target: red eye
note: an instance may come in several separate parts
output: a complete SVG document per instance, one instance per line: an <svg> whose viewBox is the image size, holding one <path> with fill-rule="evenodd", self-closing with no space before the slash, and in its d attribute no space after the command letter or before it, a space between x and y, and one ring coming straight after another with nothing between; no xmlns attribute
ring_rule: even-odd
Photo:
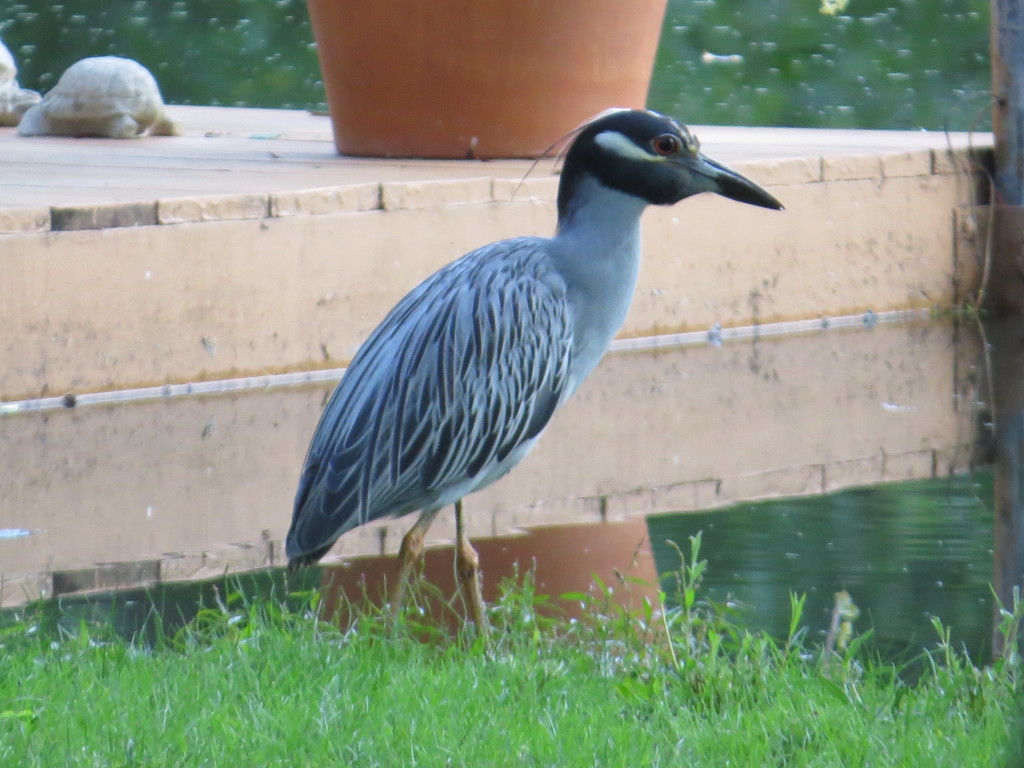
<svg viewBox="0 0 1024 768"><path fill-rule="evenodd" d="M652 143L652 147L657 154L664 156L671 155L679 151L681 144L680 139L676 136L672 134L663 134L653 139Z"/></svg>

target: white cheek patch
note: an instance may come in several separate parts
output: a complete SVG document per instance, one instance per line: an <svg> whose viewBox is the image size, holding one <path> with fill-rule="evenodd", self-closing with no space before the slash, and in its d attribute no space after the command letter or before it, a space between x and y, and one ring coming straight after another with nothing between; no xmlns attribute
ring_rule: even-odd
<svg viewBox="0 0 1024 768"><path fill-rule="evenodd" d="M632 160L660 162L662 158L650 154L638 146L623 134L617 131L608 130L597 134L593 140L601 147L621 157Z"/></svg>

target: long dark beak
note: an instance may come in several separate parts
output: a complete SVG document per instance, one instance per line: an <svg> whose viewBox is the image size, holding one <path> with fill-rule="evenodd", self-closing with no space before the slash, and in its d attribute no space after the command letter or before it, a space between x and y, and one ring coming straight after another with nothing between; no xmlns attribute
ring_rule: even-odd
<svg viewBox="0 0 1024 768"><path fill-rule="evenodd" d="M698 160L700 173L711 182L711 191L733 200L775 210L783 210L783 205L775 198L761 187L740 174L699 153Z"/></svg>

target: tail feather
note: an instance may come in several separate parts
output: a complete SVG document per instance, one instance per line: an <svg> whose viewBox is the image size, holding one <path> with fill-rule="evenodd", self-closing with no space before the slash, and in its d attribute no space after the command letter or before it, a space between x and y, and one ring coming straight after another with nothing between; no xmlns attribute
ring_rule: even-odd
<svg viewBox="0 0 1024 768"><path fill-rule="evenodd" d="M307 553L296 556L289 559L287 569L289 573L294 572L300 569L315 564L332 548L334 541L325 546Z"/></svg>

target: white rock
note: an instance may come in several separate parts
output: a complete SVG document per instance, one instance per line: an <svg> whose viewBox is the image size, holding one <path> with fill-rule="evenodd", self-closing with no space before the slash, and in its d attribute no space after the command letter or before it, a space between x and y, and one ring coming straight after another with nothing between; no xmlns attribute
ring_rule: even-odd
<svg viewBox="0 0 1024 768"><path fill-rule="evenodd" d="M34 91L20 88L16 79L17 70L13 56L0 40L0 126L10 126L17 125L25 111L40 101L40 94Z"/></svg>
<svg viewBox="0 0 1024 768"><path fill-rule="evenodd" d="M94 136L118 138L131 138L148 132L154 135L177 135L180 128L164 114L164 106L157 83L149 71L136 61L122 57L106 56L82 59L67 69L53 89L46 94L40 103L27 109L18 126L18 133L26 136L43 135Z"/></svg>

